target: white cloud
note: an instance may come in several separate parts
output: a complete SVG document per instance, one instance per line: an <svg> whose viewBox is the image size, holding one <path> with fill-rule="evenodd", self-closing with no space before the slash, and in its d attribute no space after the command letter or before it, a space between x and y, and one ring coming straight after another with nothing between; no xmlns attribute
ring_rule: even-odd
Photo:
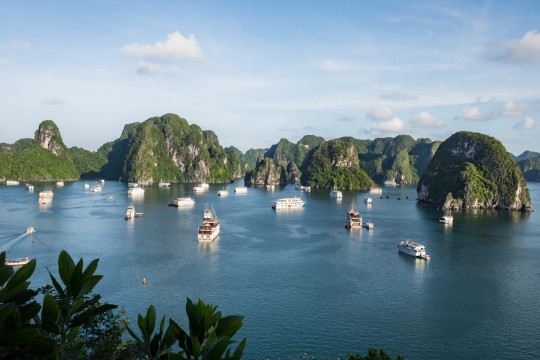
<svg viewBox="0 0 540 360"><path fill-rule="evenodd" d="M393 117L393 118L385 120L380 121L372 125L371 128L372 130L376 130L384 132L392 132L396 133L401 132L405 129L405 125L401 119L397 117Z"/></svg>
<svg viewBox="0 0 540 360"><path fill-rule="evenodd" d="M347 122L352 121L356 118L356 114L354 112L350 112L346 114L340 114L337 119L338 121L342 121Z"/></svg>
<svg viewBox="0 0 540 360"><path fill-rule="evenodd" d="M411 124L416 127L426 128L427 127L443 127L446 125L444 121L436 118L433 114L426 112L422 112L414 115L411 120Z"/></svg>
<svg viewBox="0 0 540 360"><path fill-rule="evenodd" d="M50 105L60 105L65 103L65 100L62 98L56 96L52 96L45 99L44 98L45 103L46 103Z"/></svg>
<svg viewBox="0 0 540 360"><path fill-rule="evenodd" d="M509 117L519 117L523 115L527 112L528 108L527 104L523 103L514 104L514 102L512 101L507 101L503 107L501 112L502 116Z"/></svg>
<svg viewBox="0 0 540 360"><path fill-rule="evenodd" d="M507 59L519 61L536 61L540 60L540 34L538 34L536 30L528 31L521 39L507 42L504 46L505 51L503 55Z"/></svg>
<svg viewBox="0 0 540 360"><path fill-rule="evenodd" d="M535 127L535 121L534 119L530 117L526 117L525 119L519 122L514 125L514 128L519 129L531 129Z"/></svg>
<svg viewBox="0 0 540 360"><path fill-rule="evenodd" d="M462 113L465 119L468 120L488 120L492 119L497 116L496 115L492 113L488 112L483 112L478 108L480 107L475 106L467 107L467 106L462 109Z"/></svg>
<svg viewBox="0 0 540 360"><path fill-rule="evenodd" d="M389 107L383 106L378 106L380 107L375 107L370 110L367 114L368 117L374 120L382 120L387 119L385 120L392 119L394 116L392 111Z"/></svg>
<svg viewBox="0 0 540 360"><path fill-rule="evenodd" d="M35 51L30 43L26 41L25 41L16 40L10 43L11 48L18 50L20 50L31 56L37 56L37 52Z"/></svg>
<svg viewBox="0 0 540 360"><path fill-rule="evenodd" d="M394 93L380 94L379 98L384 100L399 101L409 101L416 100L419 98L416 96L410 95L405 93L398 92Z"/></svg>
<svg viewBox="0 0 540 360"><path fill-rule="evenodd" d="M296 132L297 130L296 128L285 125L278 129L278 131L291 132Z"/></svg>
<svg viewBox="0 0 540 360"><path fill-rule="evenodd" d="M136 72L140 74L149 75L155 75L160 73L161 71L161 67L157 64L147 62L143 61L139 61L136 68Z"/></svg>
<svg viewBox="0 0 540 360"><path fill-rule="evenodd" d="M157 42L153 45L147 44L138 44L138 43L126 45L122 47L121 52L123 55L156 60L200 60L204 59L204 55L198 43L193 34L186 37L177 31L168 35L167 39L163 42Z"/></svg>

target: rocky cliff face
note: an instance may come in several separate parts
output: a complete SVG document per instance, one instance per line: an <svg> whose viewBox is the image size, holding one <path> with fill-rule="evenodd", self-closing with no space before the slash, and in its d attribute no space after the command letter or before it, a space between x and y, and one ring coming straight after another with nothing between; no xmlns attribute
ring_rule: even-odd
<svg viewBox="0 0 540 360"><path fill-rule="evenodd" d="M269 158L264 158L257 164L256 168L246 173L244 179L245 185L286 185L291 177L288 173L286 163L282 161Z"/></svg>
<svg viewBox="0 0 540 360"><path fill-rule="evenodd" d="M66 147L63 142L58 128L54 122L50 120L48 120L41 122L38 129L35 133L35 141L43 148L52 152L57 156L63 154L66 149Z"/></svg>
<svg viewBox="0 0 540 360"><path fill-rule="evenodd" d="M501 209L531 211L531 202L529 192L524 178L518 166L498 140L483 134L468 132L458 132L442 143L420 179L417 189L419 201L432 203L447 209L471 209L475 208L486 209Z"/></svg>
<svg viewBox="0 0 540 360"><path fill-rule="evenodd" d="M327 142L322 143L309 154L304 163L304 168L301 178L301 182L306 185L319 188L330 188L335 185L340 188L355 189L366 189L375 184L364 171L360 168L359 163L358 154L353 144L348 142L344 142L339 140L332 140Z"/></svg>

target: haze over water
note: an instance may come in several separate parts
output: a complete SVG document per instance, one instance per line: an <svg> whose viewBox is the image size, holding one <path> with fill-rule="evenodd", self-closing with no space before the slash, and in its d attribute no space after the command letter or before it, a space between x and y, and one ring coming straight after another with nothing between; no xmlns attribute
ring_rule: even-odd
<svg viewBox="0 0 540 360"><path fill-rule="evenodd" d="M85 192L83 182L66 183L64 188L52 188L55 193L51 207L41 208L37 205L38 194L45 186L37 184L34 194L26 191L23 186L0 186L0 246L9 256L37 258L37 267L32 279L33 288L50 282L46 269L57 275L57 256L63 248L76 259L83 257L86 265L94 258L101 258L97 272L105 277L95 290L108 302L123 305L134 327L137 314L142 313L153 303L160 315L167 314L185 327L185 297L216 304L224 315L235 314L245 315L244 325L237 338L247 337L245 359L274 359L301 356L344 358L350 351L365 354L370 346L384 349L394 357L399 353L407 359L445 359L464 358L533 359L540 355L540 281L540 221L537 213L478 211L455 212L453 227L437 223L443 211L416 204L416 187L383 188L383 197L345 190L342 202L330 197L328 191L297 192L291 184L271 192L261 188L249 188L248 194L234 194L234 184L227 185L230 196L221 198L216 193L225 185L211 185L209 191L201 195L193 194L189 184L172 184L170 189L147 186L144 197L128 198L126 184L107 180L101 193ZM205 205L214 207L221 224L221 235L211 245L197 243L197 232ZM353 197L363 218L375 223L375 231L349 231L344 228L345 216ZM397 244L406 238L424 244L432 261L426 262L398 253ZM275 212L269 207L276 198L299 196L307 201L303 209ZM183 195L194 197L196 206L178 209L166 206L168 201ZM534 210L540 209L540 184L529 183ZM144 217L126 221L123 216L130 201ZM28 236L18 236L30 226L36 227L36 233ZM374 199L370 208L362 201L366 195Z"/></svg>

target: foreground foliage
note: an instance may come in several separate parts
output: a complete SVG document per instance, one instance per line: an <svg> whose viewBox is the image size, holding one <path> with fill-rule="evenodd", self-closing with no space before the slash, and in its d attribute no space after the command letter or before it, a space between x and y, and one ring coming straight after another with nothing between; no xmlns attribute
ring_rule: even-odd
<svg viewBox="0 0 540 360"><path fill-rule="evenodd" d="M366 356L362 356L355 353L352 353L348 355L348 360L392 360L391 356L390 356L382 349L381 348L378 352L374 347L372 347L368 350L368 354ZM397 355L395 360L404 360L403 356Z"/></svg>

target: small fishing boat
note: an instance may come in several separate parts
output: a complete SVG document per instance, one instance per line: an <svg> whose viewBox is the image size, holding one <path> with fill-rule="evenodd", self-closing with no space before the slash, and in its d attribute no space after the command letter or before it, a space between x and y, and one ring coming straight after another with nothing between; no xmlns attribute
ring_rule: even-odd
<svg viewBox="0 0 540 360"><path fill-rule="evenodd" d="M125 214L125 219L128 220L135 217L135 209L133 205L131 204L130 204L127 209L126 216Z"/></svg>
<svg viewBox="0 0 540 360"><path fill-rule="evenodd" d="M228 196L229 194L228 190L226 189L222 189L224 190L218 190L218 191L217 195L220 196Z"/></svg>
<svg viewBox="0 0 540 360"><path fill-rule="evenodd" d="M246 187L235 187L234 192L237 193L246 193L248 192L248 188Z"/></svg>
<svg viewBox="0 0 540 360"><path fill-rule="evenodd" d="M178 207L191 206L195 205L195 201L190 197L179 197L175 199L174 200L173 202L169 202L168 205L171 206Z"/></svg>
<svg viewBox="0 0 540 360"><path fill-rule="evenodd" d="M365 197L364 200L364 202L368 205L372 204L372 198L370 197Z"/></svg>
<svg viewBox="0 0 540 360"><path fill-rule="evenodd" d="M31 234L35 232L35 231L34 227L31 226L27 228L26 234Z"/></svg>
<svg viewBox="0 0 540 360"><path fill-rule="evenodd" d="M170 182L166 182L160 181L158 185L160 186L158 187L170 187Z"/></svg>
<svg viewBox="0 0 540 360"><path fill-rule="evenodd" d="M90 189L90 187L88 183L86 182L84 186L85 191L86 190Z"/></svg>
<svg viewBox="0 0 540 360"><path fill-rule="evenodd" d="M25 184L25 190L32 191L34 191L34 186L30 184Z"/></svg>
<svg viewBox="0 0 540 360"><path fill-rule="evenodd" d="M64 182L65 181L57 181L56 186L59 187L63 187L65 185Z"/></svg>
<svg viewBox="0 0 540 360"><path fill-rule="evenodd" d="M446 216L442 216L439 220L439 222L446 224L453 224L453 216L451 215L444 215Z"/></svg>
<svg viewBox="0 0 540 360"><path fill-rule="evenodd" d="M100 192L102 191L102 187L99 185L94 185L91 189L92 192Z"/></svg>
<svg viewBox="0 0 540 360"><path fill-rule="evenodd" d="M367 229L368 230L374 230L374 224L372 222L368 221L363 224L363 227Z"/></svg>

